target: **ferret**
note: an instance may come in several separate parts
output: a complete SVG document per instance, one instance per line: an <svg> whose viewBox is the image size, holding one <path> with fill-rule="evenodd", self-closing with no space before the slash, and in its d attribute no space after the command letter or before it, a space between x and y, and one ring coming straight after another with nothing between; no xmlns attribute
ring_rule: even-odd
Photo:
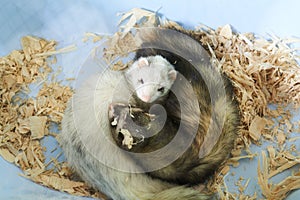
<svg viewBox="0 0 300 200"><path fill-rule="evenodd" d="M125 152L117 146L111 132L109 117L109 108L115 102L124 103L126 106L132 100L132 91L128 83L124 77L124 73L107 69L102 73L91 78L77 90L72 98L68 103L62 122L62 130L59 141L68 163L79 176L92 187L104 193L111 198L115 200L168 200L185 199L189 200L208 199L211 197L201 193L190 187L170 183L157 178L154 178L145 173L143 168L133 159L129 152ZM151 90L148 96L148 89L135 94L148 103L152 103L164 96L169 86L161 84L156 85L157 98L153 98L154 94ZM140 59L137 64L144 66L144 59ZM174 72L166 71L168 76L173 77ZM146 79L138 80L139 84L146 83ZM153 62L148 59L148 64ZM165 87L164 92L160 87ZM130 74L130 69L127 73Z"/></svg>
<svg viewBox="0 0 300 200"><path fill-rule="evenodd" d="M175 67L188 81L178 78L172 86L173 90L176 91L176 95L172 92L162 103L167 113L167 119L164 128L161 129L160 120L151 120L149 113L140 111L132 112L131 115L123 116L121 124L135 137L136 145L127 150L131 152L140 153L147 153L155 151L162 148L173 140L178 131L184 132L176 143L167 151L181 152L177 149L183 150L182 153L177 155L177 159L170 159L170 153L160 154L158 158L154 156L149 159L141 159L138 153L131 156L147 171L150 176L172 183L179 184L187 184L191 185L203 182L228 158L234 145L234 141L237 136L240 116L237 103L234 98L231 83L225 75L218 76L218 71L205 61L201 61L199 56L195 55L193 51L196 47L186 37L181 35L179 41L173 39L174 32L168 31L164 34L158 31L154 31L142 35L145 39L144 48L139 49L136 54L136 60L150 56L160 55ZM179 48L183 48L184 54L188 56L196 65L191 64L188 60L172 52L178 52ZM119 116L122 110L118 104L118 111L114 112L110 117L110 121ZM145 127L150 127L141 134L134 124L141 124ZM158 163L170 163L159 169L153 170ZM118 145L122 147L121 141L124 137L120 137L115 138ZM116 134L120 126L112 127L112 134ZM137 77L131 76L129 81L137 80ZM183 148L183 144L191 144L187 149ZM145 48L148 46L156 46L160 48ZM192 89L188 89L191 84ZM196 101L193 95L196 95Z"/></svg>

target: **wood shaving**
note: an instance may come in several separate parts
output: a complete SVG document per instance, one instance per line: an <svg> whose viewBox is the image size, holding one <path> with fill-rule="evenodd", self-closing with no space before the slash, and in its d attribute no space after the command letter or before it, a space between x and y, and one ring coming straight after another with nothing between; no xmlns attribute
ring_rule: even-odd
<svg viewBox="0 0 300 200"><path fill-rule="evenodd" d="M8 149L4 148L0 148L0 155L6 160L11 163L13 163L15 160L15 155L12 154Z"/></svg>
<svg viewBox="0 0 300 200"><path fill-rule="evenodd" d="M249 134L252 139L256 141L258 141L260 138L262 131L265 127L267 123L267 121L265 119L258 116L255 116L255 117L251 123L249 127Z"/></svg>
<svg viewBox="0 0 300 200"><path fill-rule="evenodd" d="M29 117L30 130L32 138L33 139L40 139L44 137L46 128L47 117L45 116L33 116Z"/></svg>
<svg viewBox="0 0 300 200"><path fill-rule="evenodd" d="M236 167L240 164L239 163L238 161L242 159L252 159L258 155L256 154L247 154L249 155L239 156L235 156L227 160L226 164L231 165L235 167Z"/></svg>
<svg viewBox="0 0 300 200"><path fill-rule="evenodd" d="M238 191L241 193L243 193L248 186L249 182L250 182L250 178L248 179L247 180L244 184L242 183L244 180L243 176L242 178L241 176L239 179L235 184L237 187L238 185Z"/></svg>
<svg viewBox="0 0 300 200"><path fill-rule="evenodd" d="M133 142L133 138L130 132L126 129L122 129L119 131L124 137L124 138L122 142L123 147L124 146L127 146L128 150L129 148L130 150L135 143Z"/></svg>
<svg viewBox="0 0 300 200"><path fill-rule="evenodd" d="M73 51L75 51L77 49L76 45L71 45L60 49L46 52L40 53L35 54L34 57L46 57L58 54L67 53Z"/></svg>
<svg viewBox="0 0 300 200"><path fill-rule="evenodd" d="M292 142L293 142L297 140L300 140L300 135L299 137L295 137L291 138L287 141Z"/></svg>
<svg viewBox="0 0 300 200"><path fill-rule="evenodd" d="M93 39L91 40L95 43L103 39L104 36L102 35L94 34L96 33L87 32L86 34L85 32L84 38L81 40L84 42L88 42L89 39Z"/></svg>
<svg viewBox="0 0 300 200"><path fill-rule="evenodd" d="M282 131L278 132L276 136L278 144L282 145L283 144L285 143L286 139L286 134L285 136L284 132L280 132Z"/></svg>
<svg viewBox="0 0 300 200"><path fill-rule="evenodd" d="M126 68L132 64L134 62L130 62L125 64L121 61L117 61L117 62L113 64L112 70L116 70L116 71L125 69Z"/></svg>

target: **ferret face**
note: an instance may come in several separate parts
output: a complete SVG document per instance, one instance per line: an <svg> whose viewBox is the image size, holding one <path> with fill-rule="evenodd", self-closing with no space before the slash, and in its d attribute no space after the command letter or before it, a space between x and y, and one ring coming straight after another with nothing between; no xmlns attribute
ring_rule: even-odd
<svg viewBox="0 0 300 200"><path fill-rule="evenodd" d="M176 78L177 72L171 64L165 59L158 55L156 56L142 57L135 61L131 67L126 71L125 75L129 84L134 91L138 98L144 102L149 103L154 102L164 96L168 93Z"/></svg>

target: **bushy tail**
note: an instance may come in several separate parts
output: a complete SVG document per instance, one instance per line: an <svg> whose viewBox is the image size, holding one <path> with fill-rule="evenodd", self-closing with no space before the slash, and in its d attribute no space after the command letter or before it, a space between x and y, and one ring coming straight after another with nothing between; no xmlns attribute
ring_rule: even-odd
<svg viewBox="0 0 300 200"><path fill-rule="evenodd" d="M213 199L213 196L201 193L198 191L194 189L182 186L177 186L179 187L173 187L169 189L163 191L155 195L151 200L204 200Z"/></svg>

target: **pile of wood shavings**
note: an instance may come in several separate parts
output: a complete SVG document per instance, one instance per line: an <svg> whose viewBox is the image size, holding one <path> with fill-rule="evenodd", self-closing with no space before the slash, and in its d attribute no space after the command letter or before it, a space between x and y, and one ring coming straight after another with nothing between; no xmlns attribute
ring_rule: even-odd
<svg viewBox="0 0 300 200"><path fill-rule="evenodd" d="M56 42L29 36L21 38L22 50L14 50L7 56L0 58L0 100L0 120L0 154L5 160L18 166L24 172L21 175L35 182L54 189L82 196L89 196L100 197L100 194L95 193L84 183L71 180L72 173L65 163L59 163L54 157L49 163L45 163L46 158L44 154L46 150L41 144L41 140L46 136L56 137L56 134L50 133L49 129L50 123L60 123L62 119L64 111L66 107L66 103L73 93L70 87L64 86L56 82L46 83L49 74L52 70L47 61L48 57L55 54L72 50L73 46L72 47L56 50ZM25 98L29 91L28 86L32 83L39 84L44 83L36 98ZM53 169L46 168L51 163L55 163Z"/></svg>

